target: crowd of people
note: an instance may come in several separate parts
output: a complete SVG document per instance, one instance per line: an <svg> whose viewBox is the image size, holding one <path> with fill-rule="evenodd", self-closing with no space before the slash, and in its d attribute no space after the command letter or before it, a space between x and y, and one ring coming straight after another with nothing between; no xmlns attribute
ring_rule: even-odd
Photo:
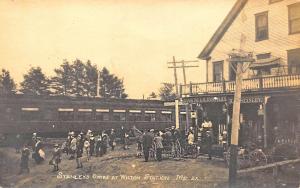
<svg viewBox="0 0 300 188"><path fill-rule="evenodd" d="M117 144L117 136L121 144L121 148L125 150L129 149L129 135L131 134L137 138L137 156L144 156L146 163L149 159L149 155L151 148L153 152L153 147L155 144L155 155L157 161L162 161L162 154L165 149L174 147L178 142L181 146L186 145L191 145L195 144L195 130L192 126L189 130L187 135L183 132L173 126L164 130L158 130L150 129L145 131L136 129L137 128L131 129L131 133L122 126L120 130L118 130L118 135L114 129L106 130L97 133L90 130L86 132L75 133L74 131L69 131L66 140L60 145L55 143L52 150L52 157L48 164L53 166L53 171L58 171L61 161L62 153L66 153L68 159L76 161L76 168L82 168L83 166L82 159L84 155L88 162L93 157L101 157L106 154L109 148L114 151ZM45 154L41 140L41 138L37 136L37 133L33 133L31 142L22 143L19 135L16 136L16 151L17 153L21 151L20 173L29 172L28 162L30 158L30 150L32 150L32 157L37 164L39 164L45 160ZM211 135L208 130L206 138L211 145L207 148L211 151L212 139ZM211 152L208 152L209 156L211 160Z"/></svg>

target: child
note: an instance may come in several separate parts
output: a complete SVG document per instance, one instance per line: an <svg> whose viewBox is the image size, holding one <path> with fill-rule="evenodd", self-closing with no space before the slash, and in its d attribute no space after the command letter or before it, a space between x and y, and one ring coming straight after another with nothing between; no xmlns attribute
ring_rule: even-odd
<svg viewBox="0 0 300 188"><path fill-rule="evenodd" d="M61 161L61 149L60 149L58 144L55 144L54 146L53 155L52 160L51 158L50 165L51 163L54 167L53 171L57 171L59 170L58 165Z"/></svg>
<svg viewBox="0 0 300 188"><path fill-rule="evenodd" d="M28 174L30 170L29 169L28 163L29 159L30 151L27 144L25 144L21 152L21 157L20 170L19 174L22 174L24 169L25 170L27 171Z"/></svg>

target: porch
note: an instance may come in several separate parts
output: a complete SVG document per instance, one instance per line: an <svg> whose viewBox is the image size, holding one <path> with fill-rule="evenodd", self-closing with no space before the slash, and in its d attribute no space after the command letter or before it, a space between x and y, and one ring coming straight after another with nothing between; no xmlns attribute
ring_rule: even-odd
<svg viewBox="0 0 300 188"><path fill-rule="evenodd" d="M260 77L248 79L243 79L242 92L259 91L275 91L281 89L293 89L297 88L300 89L300 73L295 75L290 75L270 76ZM235 90L235 81L224 81L222 82L218 82L196 83L192 83L185 85L180 85L180 93L181 97L187 97L202 94L207 94L212 93L210 94L216 93L214 94L223 93L233 93Z"/></svg>

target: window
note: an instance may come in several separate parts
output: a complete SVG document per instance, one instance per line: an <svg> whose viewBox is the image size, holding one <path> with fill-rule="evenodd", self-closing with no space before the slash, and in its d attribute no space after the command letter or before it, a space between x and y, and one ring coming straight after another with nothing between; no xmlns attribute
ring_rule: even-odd
<svg viewBox="0 0 300 188"><path fill-rule="evenodd" d="M263 13L256 14L255 17L256 34L256 41L260 41L268 39L268 14L267 12L263 12Z"/></svg>
<svg viewBox="0 0 300 188"><path fill-rule="evenodd" d="M172 120L172 112L170 111L162 111L161 114L161 120L165 122L171 122Z"/></svg>
<svg viewBox="0 0 300 188"><path fill-rule="evenodd" d="M229 62L229 80L232 81L236 80L236 72L237 64L233 62Z"/></svg>
<svg viewBox="0 0 300 188"><path fill-rule="evenodd" d="M145 111L145 121L153 122L156 121L156 112L154 111Z"/></svg>
<svg viewBox="0 0 300 188"><path fill-rule="evenodd" d="M269 0L269 4L270 4L282 1L283 0Z"/></svg>
<svg viewBox="0 0 300 188"><path fill-rule="evenodd" d="M271 53L266 53L262 54L257 54L256 56L258 60L261 59L267 59L271 57Z"/></svg>
<svg viewBox="0 0 300 188"><path fill-rule="evenodd" d="M58 111L58 119L64 121L69 121L74 120L74 111L71 107L70 109L68 108L59 108Z"/></svg>
<svg viewBox="0 0 300 188"><path fill-rule="evenodd" d="M129 110L129 121L142 121L142 115L140 110Z"/></svg>
<svg viewBox="0 0 300 188"><path fill-rule="evenodd" d="M125 121L126 119L126 113L124 112L114 112L113 115L113 120L116 121Z"/></svg>
<svg viewBox="0 0 300 188"><path fill-rule="evenodd" d="M21 119L26 121L37 120L39 119L39 114L40 116L39 109L40 108L22 108L21 111L22 109Z"/></svg>
<svg viewBox="0 0 300 188"><path fill-rule="evenodd" d="M88 121L92 120L92 109L78 109L78 120L84 121Z"/></svg>
<svg viewBox="0 0 300 188"><path fill-rule="evenodd" d="M299 33L300 31L300 3L296 3L296 4L291 5L287 8L289 8L289 32L290 34Z"/></svg>
<svg viewBox="0 0 300 188"><path fill-rule="evenodd" d="M296 49L290 50L288 52L288 65L289 73L292 74L300 74L300 48Z"/></svg>
<svg viewBox="0 0 300 188"><path fill-rule="evenodd" d="M218 61L220 62L213 62L213 81L216 82L221 82L223 79L223 61Z"/></svg>
<svg viewBox="0 0 300 188"><path fill-rule="evenodd" d="M180 112L180 122L185 122L186 120L186 112Z"/></svg>
<svg viewBox="0 0 300 188"><path fill-rule="evenodd" d="M96 109L95 119L99 121L109 121L110 117L109 119L109 109Z"/></svg>

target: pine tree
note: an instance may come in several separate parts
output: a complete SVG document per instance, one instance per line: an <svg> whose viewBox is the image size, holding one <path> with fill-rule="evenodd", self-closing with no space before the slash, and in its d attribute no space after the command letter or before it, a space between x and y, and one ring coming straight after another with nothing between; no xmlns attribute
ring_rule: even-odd
<svg viewBox="0 0 300 188"><path fill-rule="evenodd" d="M15 88L16 90L16 85L14 81L11 77L9 71L8 71L4 69L2 69L2 73L0 79L0 94L5 95L11 94L14 93Z"/></svg>
<svg viewBox="0 0 300 188"><path fill-rule="evenodd" d="M50 83L49 81L42 71L43 70L39 67L32 67L28 72L28 73L24 75L24 79L22 83L21 81L21 90L24 94L43 95L49 95L50 93L49 89L50 85Z"/></svg>

